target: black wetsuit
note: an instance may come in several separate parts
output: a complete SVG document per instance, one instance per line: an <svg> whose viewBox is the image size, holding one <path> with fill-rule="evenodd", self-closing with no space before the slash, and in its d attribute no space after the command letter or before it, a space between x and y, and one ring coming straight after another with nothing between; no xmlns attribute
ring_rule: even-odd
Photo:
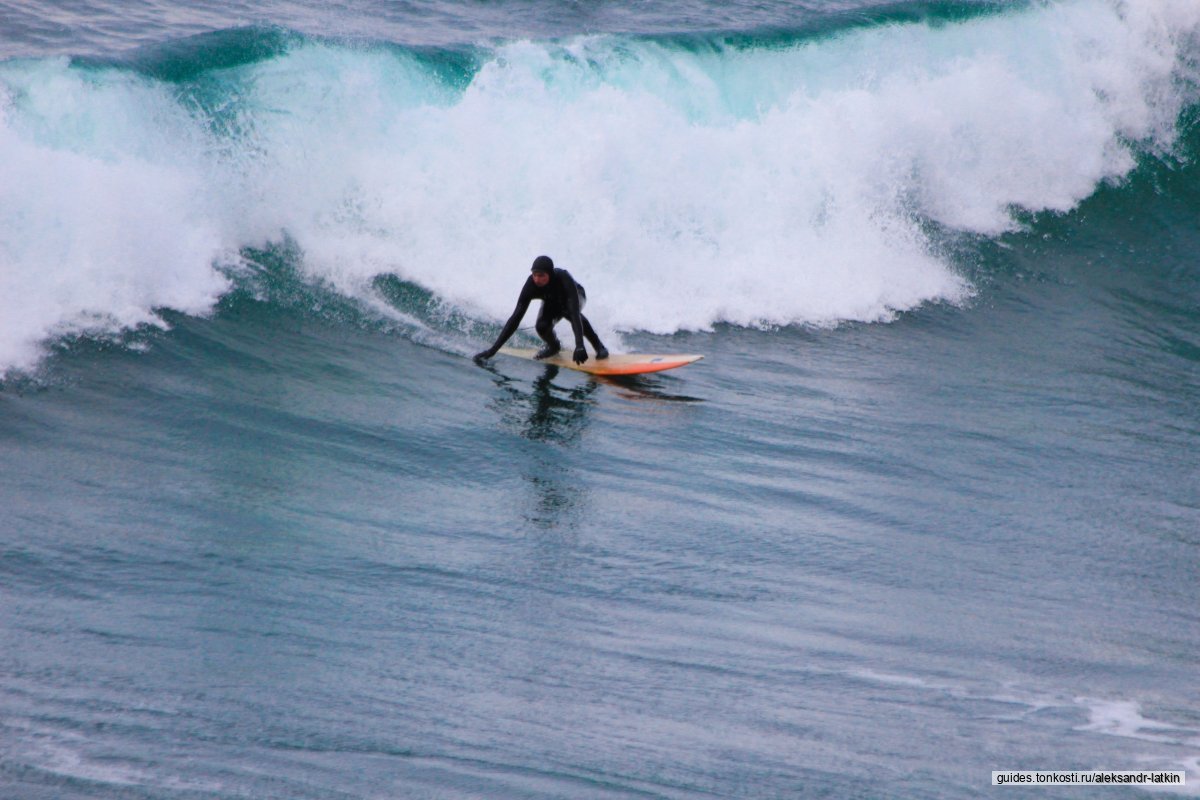
<svg viewBox="0 0 1200 800"><path fill-rule="evenodd" d="M554 350L561 346L554 332L554 325L561 319L568 319L572 328L576 349L582 348L584 337L591 343L597 353L606 352L601 342L586 317L581 313L586 300L586 294L582 285L578 284L565 269L553 268L546 286L538 287L530 275L523 286L515 308L489 352L493 354L514 334L533 299L541 300L543 304L535 326L538 335Z"/></svg>

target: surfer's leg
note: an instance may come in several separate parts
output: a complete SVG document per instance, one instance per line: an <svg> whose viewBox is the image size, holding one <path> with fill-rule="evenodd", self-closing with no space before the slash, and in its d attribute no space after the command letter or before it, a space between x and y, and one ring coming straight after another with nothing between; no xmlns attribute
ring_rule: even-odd
<svg viewBox="0 0 1200 800"><path fill-rule="evenodd" d="M535 356L535 358L542 359L550 357L558 353L561 349L561 345L554 331L554 325L558 320L548 310L547 304L543 303L543 305L536 322L535 329L538 335L546 344Z"/></svg>
<svg viewBox="0 0 1200 800"><path fill-rule="evenodd" d="M588 342L592 345L597 359L600 360L607 358L609 354L588 320L585 316L581 314L580 318L584 335Z"/></svg>

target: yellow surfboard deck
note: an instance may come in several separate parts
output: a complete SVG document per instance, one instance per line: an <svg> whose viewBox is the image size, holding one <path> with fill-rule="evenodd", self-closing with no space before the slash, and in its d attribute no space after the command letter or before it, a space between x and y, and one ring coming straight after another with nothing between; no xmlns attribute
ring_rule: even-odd
<svg viewBox="0 0 1200 800"><path fill-rule="evenodd" d="M704 355L692 354L611 354L607 359L597 360L591 352L587 361L582 364L575 364L572 359L572 351L564 349L553 357L537 360L540 363L553 365L595 375L606 376L635 375L663 371L687 365L702 359ZM537 349L528 349L504 347L498 352L514 357L532 360Z"/></svg>

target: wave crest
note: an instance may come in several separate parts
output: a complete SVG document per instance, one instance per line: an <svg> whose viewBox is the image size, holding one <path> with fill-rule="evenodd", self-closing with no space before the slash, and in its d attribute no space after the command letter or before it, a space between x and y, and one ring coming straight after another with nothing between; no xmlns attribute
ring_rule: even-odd
<svg viewBox="0 0 1200 800"><path fill-rule="evenodd" d="M831 324L844 320L877 321L928 302L960 302L972 292L932 230L993 236L1016 227L1014 210L1062 212L1131 171L1140 152L1167 153L1176 141L1179 115L1194 102L1200 6L1181 0L1151 0L1136 4L1080 0L951 19L852 28L760 46L686 46L675 40L605 36L554 42L517 42L474 52L343 46L281 34L229 33L131 68L28 60L1 64L0 172L0 253L4 260L0 368L28 366L45 338L97 325L125 326L154 321L156 307L201 313L228 289L222 268L241 248L290 237L301 249L305 274L350 296L378 298L376 276L395 273L476 318L504 317L531 256L547 251L589 286L591 314L602 327L666 333L715 325Z"/></svg>

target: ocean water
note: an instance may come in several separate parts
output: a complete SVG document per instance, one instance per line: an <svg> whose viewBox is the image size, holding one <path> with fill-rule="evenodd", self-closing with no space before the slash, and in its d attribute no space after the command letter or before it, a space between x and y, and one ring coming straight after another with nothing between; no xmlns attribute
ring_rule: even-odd
<svg viewBox="0 0 1200 800"><path fill-rule="evenodd" d="M779 798L1174 797L1200 794L1200 4L1192 0L1013 2L651 2L622 4L505 0L219 3L3 0L0 16L0 799L102 798ZM547 252L589 288L588 314L612 350L704 353L703 362L658 376L610 381L502 357L478 367L468 357L492 341L536 255ZM1184 770L1187 785L1169 790L991 787L992 770Z"/></svg>

